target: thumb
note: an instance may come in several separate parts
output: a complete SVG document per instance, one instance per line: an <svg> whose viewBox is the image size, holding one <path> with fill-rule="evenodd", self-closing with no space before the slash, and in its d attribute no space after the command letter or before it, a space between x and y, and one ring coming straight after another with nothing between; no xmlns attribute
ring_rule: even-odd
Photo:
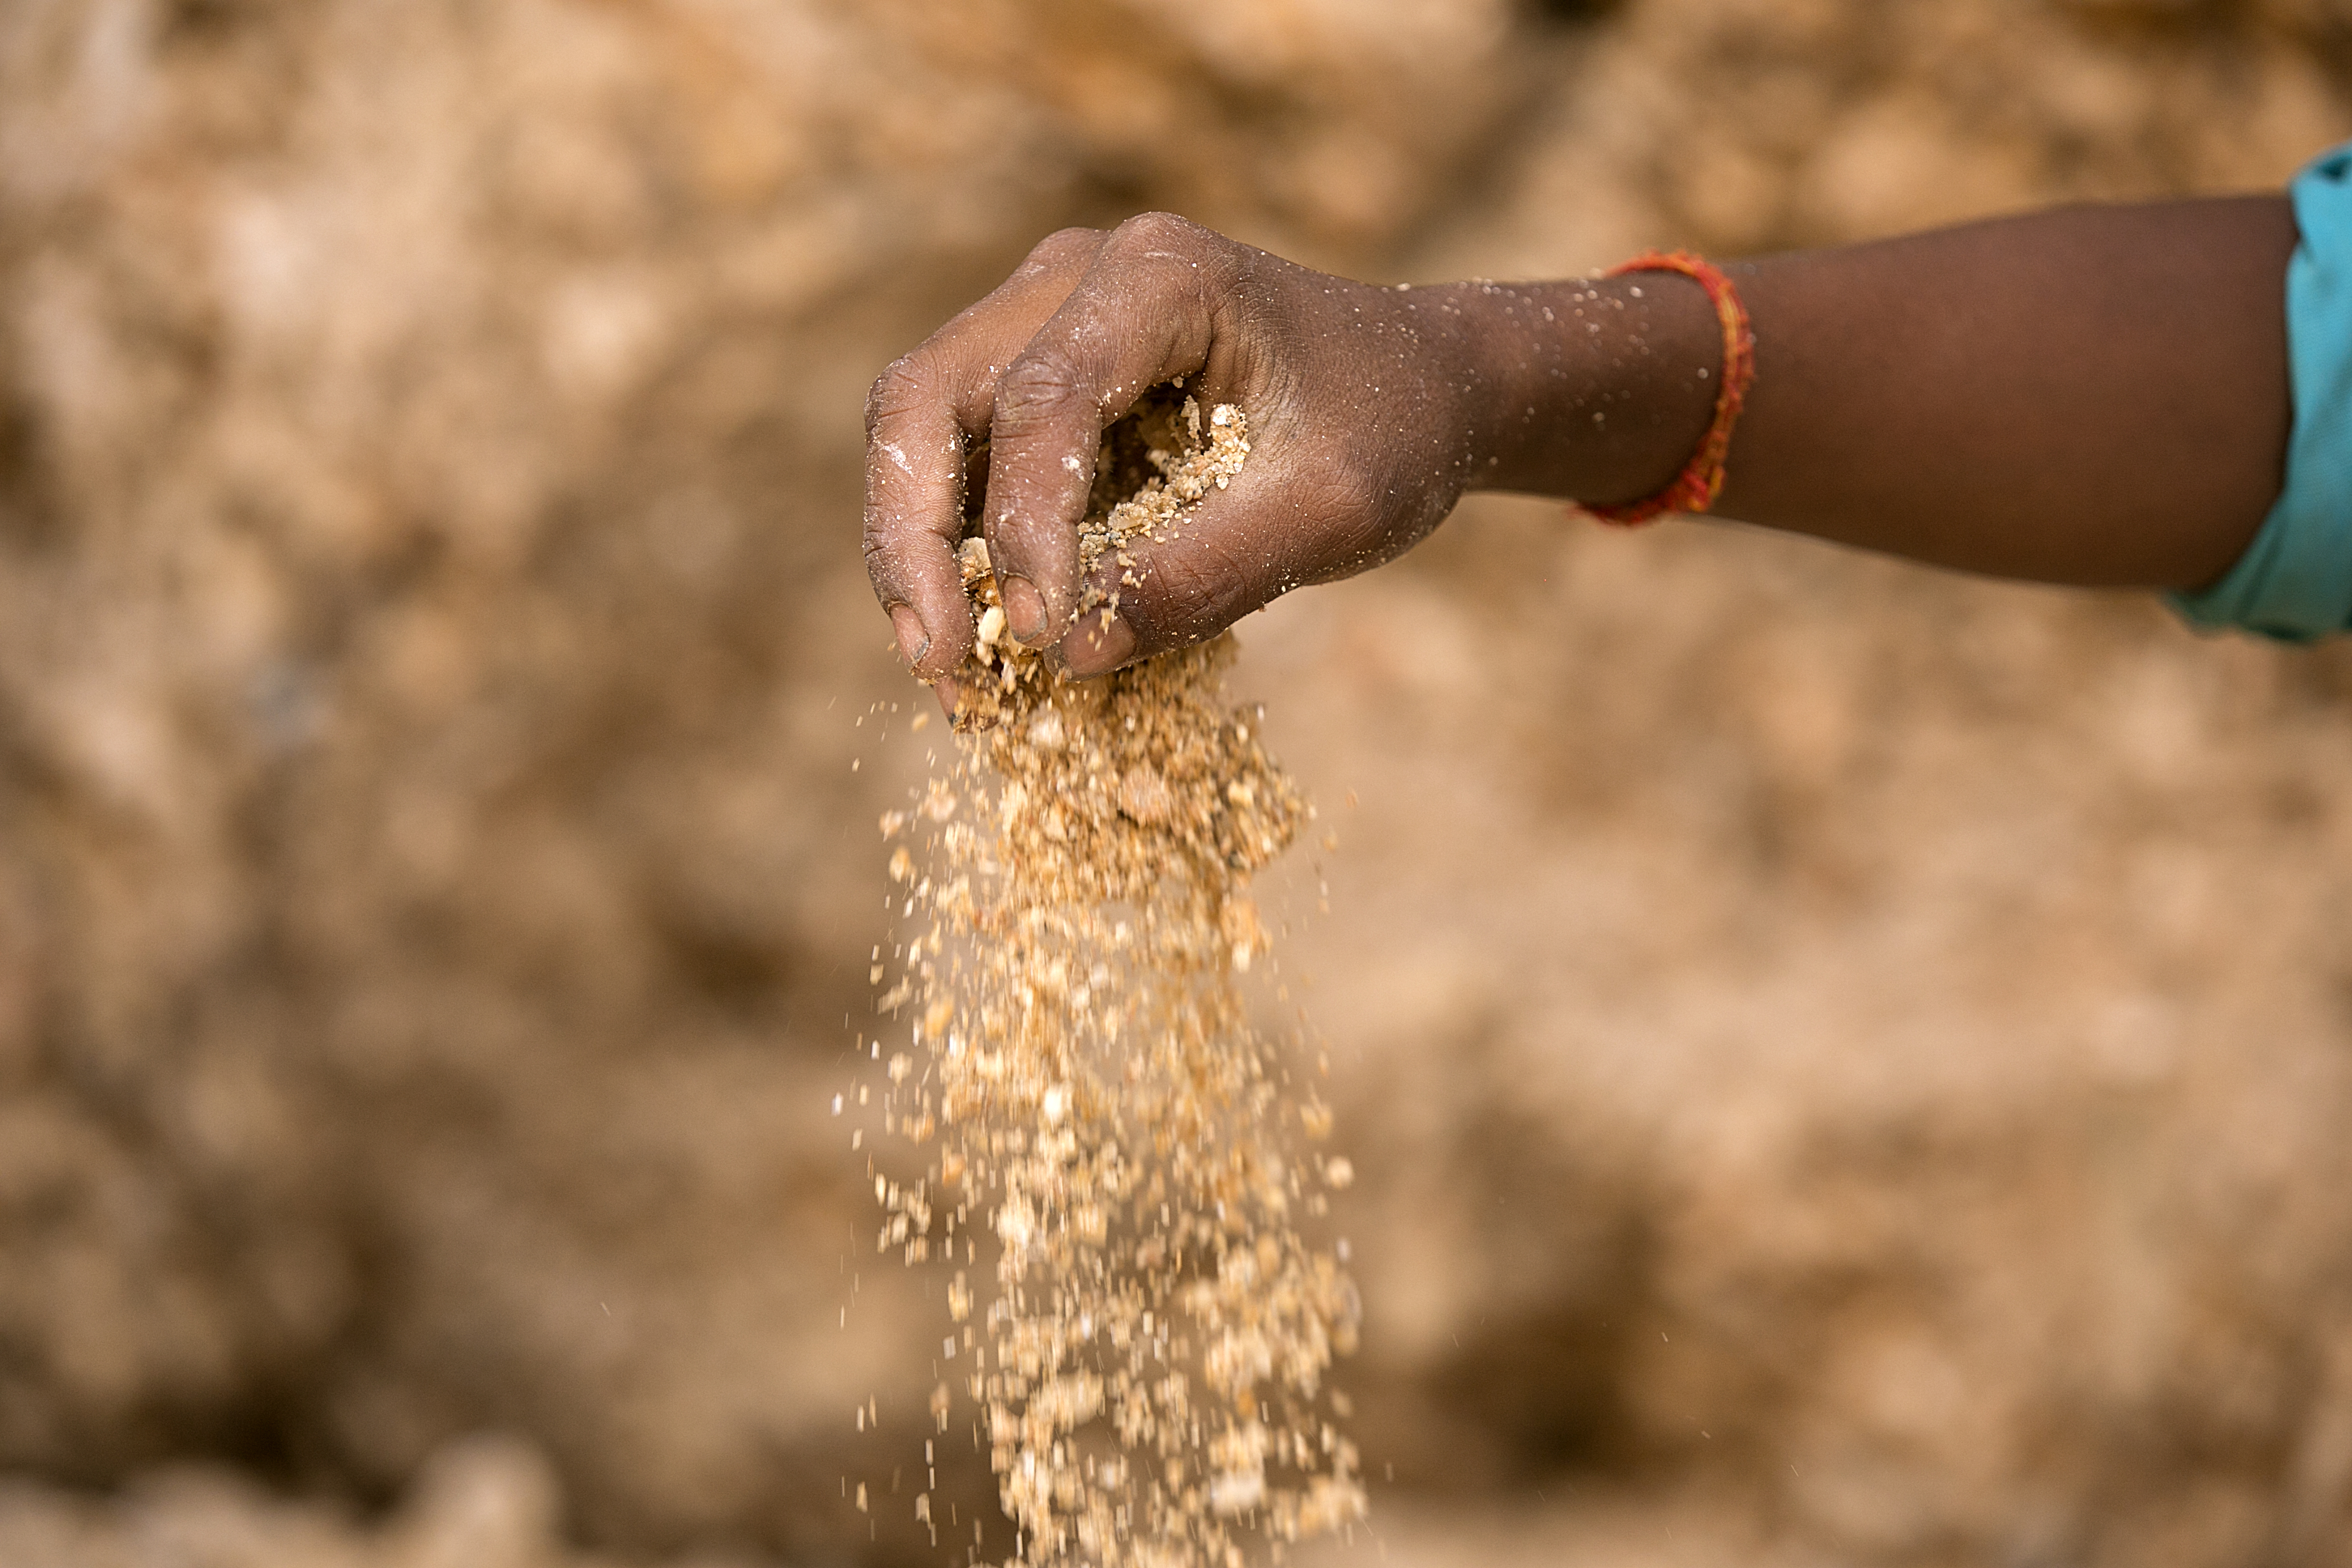
<svg viewBox="0 0 2352 1568"><path fill-rule="evenodd" d="M1074 677L1092 677L1158 653L1200 642L1295 587L1349 574L1383 557L1359 545L1374 533L1375 499L1334 477L1288 474L1271 453L1250 458L1250 427L1236 409L1227 408L1225 424L1204 421L1205 444L1179 463L1156 495L1149 491L1113 512L1110 523L1118 542L1105 548L1089 574L1091 610L1081 616L1060 645L1063 666Z"/></svg>

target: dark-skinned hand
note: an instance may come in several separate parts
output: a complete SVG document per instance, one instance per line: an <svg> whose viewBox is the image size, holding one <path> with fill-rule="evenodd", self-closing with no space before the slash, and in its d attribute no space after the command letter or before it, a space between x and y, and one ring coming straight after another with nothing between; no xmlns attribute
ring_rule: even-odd
<svg viewBox="0 0 2352 1568"><path fill-rule="evenodd" d="M1707 426L1719 381L1722 331L1701 288L1678 274L1642 273L1600 281L1382 288L1308 270L1162 213L1106 231L1067 229L1045 240L1004 284L883 373L869 396L865 552L874 587L917 676L940 682L963 661L975 628L953 553L973 515L986 536L1013 636L1079 678L1205 637L1291 588L1348 575L1396 556L1430 531L1469 489L1508 489L1596 502L1627 501L1669 483ZM2195 587L2236 559L2278 491L2290 413L2281 300L2294 219L2283 195L2057 209L1885 241L1728 265L1757 333L1757 377L1733 440L1722 512L1963 570L2058 582ZM1116 620L1084 616L1077 535L1103 432L1152 386L1180 379L1205 407L1234 404L1248 422L1249 462L1164 540L1129 543L1139 586L1121 583Z"/></svg>
<svg viewBox="0 0 2352 1568"><path fill-rule="evenodd" d="M1205 637L1291 588L1345 576L1394 557L1430 532L1473 483L1492 483L1513 457L1538 404L1507 414L1513 361L1522 373L1537 360L1538 336L1524 330L1556 295L1555 314L1606 311L1612 342L1622 336L1622 310L1593 285L1379 287L1311 271L1165 214L1136 217L1110 232L1068 229L1045 239L1003 285L884 372L870 395L865 551L875 588L916 674L935 681L955 669L970 648L974 626L952 552L966 526L967 483L985 482L978 510L1013 636L1081 678ZM1180 378L1205 408L1234 404L1245 416L1252 455L1231 486L1203 498L1171 540L1131 543L1135 583L1121 589L1116 620L1083 617L1077 537L1102 432L1150 387ZM1702 386L1666 438L1666 453L1634 459L1654 470L1703 426L1708 406ZM985 474L968 473L967 455L986 437ZM1695 286L1686 313L1713 320Z"/></svg>

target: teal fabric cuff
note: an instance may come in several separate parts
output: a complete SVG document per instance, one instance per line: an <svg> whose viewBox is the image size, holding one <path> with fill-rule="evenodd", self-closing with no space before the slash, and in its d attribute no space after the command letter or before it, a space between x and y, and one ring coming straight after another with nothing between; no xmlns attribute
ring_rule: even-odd
<svg viewBox="0 0 2352 1568"><path fill-rule="evenodd" d="M2236 626L2280 640L2301 642L2352 627L2352 142L2322 155L2305 169L2290 186L2300 237L2286 270L2285 304L2293 416L2284 489L2246 552L2224 576L2206 589L2167 595L2179 613L2199 626Z"/></svg>

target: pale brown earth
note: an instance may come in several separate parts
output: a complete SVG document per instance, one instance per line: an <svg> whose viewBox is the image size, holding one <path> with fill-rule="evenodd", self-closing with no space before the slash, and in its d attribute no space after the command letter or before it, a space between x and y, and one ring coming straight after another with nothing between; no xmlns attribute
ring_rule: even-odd
<svg viewBox="0 0 2352 1568"><path fill-rule="evenodd" d="M1219 637L1091 682L1065 680L1010 637L984 539L960 543L964 586L980 610L975 644L956 672L958 743L880 824L901 917L873 957L881 1015L848 1114L852 1152L880 1132L868 1159L884 1219L873 1250L929 1272L943 1300L929 1415L913 1517L974 1560L1153 1568L1228 1568L1355 1525L1365 1513L1358 1449L1344 1429L1352 1404L1332 1386L1333 1362L1357 1349L1362 1306L1324 1220L1353 1166L1319 1147L1331 1134L1328 1056L1259 1002L1290 1002L1252 886L1315 816L1263 748L1263 708L1233 704L1222 678L1234 647ZM1130 500L1115 485L1079 531L1122 553L1140 534L1164 541L1185 525L1185 505L1240 470L1248 447L1239 409L1217 405L1206 429L1188 399L1182 425L1143 437L1156 477ZM934 1501L940 1469L975 1471L983 1454L1004 1513L995 1539Z"/></svg>
<svg viewBox="0 0 2352 1568"><path fill-rule="evenodd" d="M885 921L876 821L922 764L857 716L911 703L855 551L860 395L872 374L1058 226L1163 205L1315 263L1384 279L1564 273L1655 243L1736 251L1861 236L2054 199L2263 186L2352 127L2352 13L2338 1L1632 0L1614 7L1434 4L442 0L26 0L0 8L0 1563L934 1562L909 1517L855 1512L848 1476L883 1499L922 1438L934 1299L863 1261L877 1212L829 1118ZM1402 564L1245 623L1235 687L1269 703L1266 739L1341 835L1324 918L1304 862L1286 951L1331 1049L1365 1345L1346 1373L1390 1562L2332 1564L2352 1542L2352 656L2189 637L2146 600L1966 583L1725 529L1601 533L1533 505L1482 503Z"/></svg>

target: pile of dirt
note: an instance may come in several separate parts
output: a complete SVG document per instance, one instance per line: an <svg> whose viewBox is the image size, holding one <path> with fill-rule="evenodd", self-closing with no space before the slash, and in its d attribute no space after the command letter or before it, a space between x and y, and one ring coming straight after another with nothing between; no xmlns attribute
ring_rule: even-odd
<svg viewBox="0 0 2352 1568"><path fill-rule="evenodd" d="M23 1479L0 1514L67 1564L217 1519L238 1562L393 1562L435 1454L482 1429L517 1433L562 1477L532 1552L570 1539L634 1562L709 1542L809 1560L933 1561L927 1540L871 1537L841 1478L887 1478L926 1433L937 1300L870 1267L872 1190L826 1111L868 1013L885 858L866 829L920 766L856 720L921 700L896 672L854 548L865 384L1053 226L1162 205L1307 259L1379 276L1559 274L1676 240L1726 251L1845 237L2053 199L2270 184L2351 124L2340 5L1645 0L1603 8L1378 3L565 4L43 0L0 11L0 1468ZM2342 930L2346 659L2188 637L2145 603L1965 584L1719 529L1601 536L1538 510L1479 506L1403 563L1245 626L1237 686L1271 704L1275 748L1326 803L1358 793L1328 918L1298 938L1360 1183L1339 1207L1367 1306L1352 1389L1374 1508L1416 1522L1394 1544L1442 1558L1463 1510L1616 1492L1591 1540L1690 1534L1862 1561L2326 1562L2352 1476ZM182 1485L191 1460L248 1478Z"/></svg>

